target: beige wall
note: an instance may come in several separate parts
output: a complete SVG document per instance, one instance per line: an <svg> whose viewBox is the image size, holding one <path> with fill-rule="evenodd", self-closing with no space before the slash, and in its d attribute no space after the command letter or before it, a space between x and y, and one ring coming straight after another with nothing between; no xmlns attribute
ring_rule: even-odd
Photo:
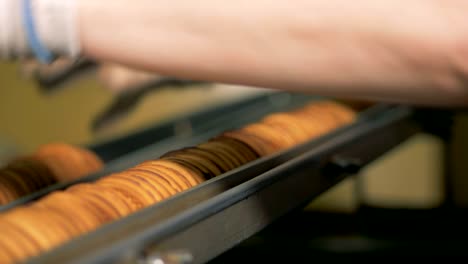
<svg viewBox="0 0 468 264"><path fill-rule="evenodd" d="M22 151L30 151L40 144L58 140L80 144L92 142L108 137L129 132L154 123L171 118L176 115L233 100L238 97L254 93L261 90L232 86L196 87L184 90L169 89L153 93L146 97L137 107L118 123L100 134L92 133L90 127L92 120L112 102L113 95L101 87L93 77L84 79L71 84L66 89L53 94L47 95L40 93L34 82L22 79L18 76L18 68L11 64L0 64L0 145L2 141L11 142Z"/></svg>

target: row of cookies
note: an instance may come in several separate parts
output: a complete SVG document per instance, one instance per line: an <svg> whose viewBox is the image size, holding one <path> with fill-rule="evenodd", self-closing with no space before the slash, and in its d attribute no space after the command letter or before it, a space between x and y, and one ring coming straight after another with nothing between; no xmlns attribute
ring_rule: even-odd
<svg viewBox="0 0 468 264"><path fill-rule="evenodd" d="M272 114L267 116L258 122L246 126L242 128L224 133L223 136L237 139L245 143L251 147L261 156L266 156L302 143L330 132L342 126L350 123L354 121L356 117L356 112L351 108L346 105L331 101L317 101L300 108L292 111Z"/></svg>
<svg viewBox="0 0 468 264"><path fill-rule="evenodd" d="M77 146L63 143L51 143L40 146L35 152L30 155L17 158L11 161L0 169L0 205L5 205L17 199L40 190L58 182L62 182L71 181L98 171L103 167L103 163L100 158L91 151Z"/></svg>
<svg viewBox="0 0 468 264"><path fill-rule="evenodd" d="M168 153L159 159L147 161L123 171L106 176L92 183L82 183L74 185L62 191L56 191L28 205L10 210L0 216L0 229L8 230L0 239L0 263L13 263L38 254L61 244L75 237L96 229L105 224L168 198L174 195L197 185L208 179L219 175L256 159L258 155L250 148L242 142L228 138L217 138L196 146Z"/></svg>
<svg viewBox="0 0 468 264"><path fill-rule="evenodd" d="M196 146L170 152L155 160L149 160L126 170L103 177L95 182L78 184L64 190L54 192L31 204L13 209L0 215L0 229L9 231L0 238L0 263L13 263L41 253L57 246L75 237L94 230L103 225L161 201L210 179L263 156L273 153L314 138L352 121L354 117L353 110L332 102L316 102L300 109L286 113L280 113L269 115L257 123L221 135Z"/></svg>

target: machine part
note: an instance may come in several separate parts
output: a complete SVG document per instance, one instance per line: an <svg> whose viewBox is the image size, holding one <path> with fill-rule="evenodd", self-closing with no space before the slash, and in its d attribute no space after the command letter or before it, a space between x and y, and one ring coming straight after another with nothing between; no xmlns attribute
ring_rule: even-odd
<svg viewBox="0 0 468 264"><path fill-rule="evenodd" d="M189 251L193 256L193 263L205 263L251 236L282 216L302 206L339 182L347 176L355 172L355 161L359 161L359 166L363 166L371 162L411 136L420 131L420 126L411 119L412 109L405 107L387 107L376 108L360 117L356 123L324 137L271 157L266 157L236 170L211 180L162 202L115 222L33 259L27 263L116 263L129 252L140 252L145 255L152 255L152 252L168 252L181 248ZM284 158L289 152L290 157L265 170L265 166L275 159ZM347 157L347 162L335 161L343 159L335 157ZM334 169L330 171L330 164Z"/></svg>
<svg viewBox="0 0 468 264"><path fill-rule="evenodd" d="M140 84L136 87L129 88L124 92L118 94L113 102L101 113L92 121L91 128L94 133L98 133L102 130L111 128L114 123L118 122L138 106L139 102L147 95L151 92L169 87L174 88L179 88L192 87L198 84L203 84L200 82L163 77L163 78L158 77L151 81L145 82Z"/></svg>
<svg viewBox="0 0 468 264"><path fill-rule="evenodd" d="M181 250L174 251L176 250L167 252L162 252L146 257L142 262L141 260L141 264L191 264L193 261L193 257L191 253L187 251Z"/></svg>
<svg viewBox="0 0 468 264"><path fill-rule="evenodd" d="M254 121L269 113L286 110L297 107L313 100L318 100L319 98L301 95L290 95L286 93L274 93L272 94L263 94L219 107L215 107L185 116L179 117L165 123L139 131L135 133L87 147L99 156L107 164L103 170L92 175L69 182L56 184L35 193L19 199L0 207L0 212L6 211L20 205L36 200L53 191L64 189L74 184L96 180L103 176L129 168L146 160L159 157L169 151L197 144L217 135L222 132ZM177 132L177 127L181 124L191 124L191 137L180 136ZM279 106L271 103L273 98L284 96L292 98L289 105ZM276 162L284 162L284 156L280 157ZM291 156L294 151L289 151L287 155ZM273 157L268 164L272 165Z"/></svg>

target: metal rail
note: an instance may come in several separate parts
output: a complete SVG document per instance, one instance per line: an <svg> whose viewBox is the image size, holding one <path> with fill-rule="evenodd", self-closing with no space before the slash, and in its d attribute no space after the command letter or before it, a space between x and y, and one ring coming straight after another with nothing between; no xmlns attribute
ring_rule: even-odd
<svg viewBox="0 0 468 264"><path fill-rule="evenodd" d="M361 168L419 131L420 127L412 118L413 112L412 108L400 107L378 106L363 114L356 123L324 137L270 157L261 159L218 177L160 203L122 219L109 224L87 235L78 238L56 249L30 260L28 263L97 263L144 262L165 256L180 257L178 263L184 262L180 250L190 255L192 263L205 263L259 231L280 217L308 202L346 177L355 173Z"/></svg>
<svg viewBox="0 0 468 264"><path fill-rule="evenodd" d="M283 111L300 106L312 100L321 99L316 97L279 92L259 95L222 106L212 108L177 118L161 124L138 131L132 134L107 141L88 147L106 161L106 166L103 170L89 176L72 181L53 185L0 207L0 212L4 212L17 206L25 204L40 198L49 193L57 190L61 190L78 183L93 181L117 171L121 171L149 159L157 158L169 151L189 146L195 145L223 132L253 122L267 114L278 111ZM175 132L176 128L182 125L190 127L191 133L179 135Z"/></svg>

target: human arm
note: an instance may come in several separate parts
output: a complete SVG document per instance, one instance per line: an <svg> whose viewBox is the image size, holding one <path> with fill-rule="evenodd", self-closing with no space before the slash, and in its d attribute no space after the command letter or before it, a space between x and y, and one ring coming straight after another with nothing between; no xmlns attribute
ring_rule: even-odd
<svg viewBox="0 0 468 264"><path fill-rule="evenodd" d="M445 106L468 106L468 15L468 2L461 0L398 0L386 1L364 0L300 0L292 1L270 0L244 0L230 1L208 0L138 0L78 0L77 25L82 54L97 60L110 61L168 76L258 86L334 96Z"/></svg>

